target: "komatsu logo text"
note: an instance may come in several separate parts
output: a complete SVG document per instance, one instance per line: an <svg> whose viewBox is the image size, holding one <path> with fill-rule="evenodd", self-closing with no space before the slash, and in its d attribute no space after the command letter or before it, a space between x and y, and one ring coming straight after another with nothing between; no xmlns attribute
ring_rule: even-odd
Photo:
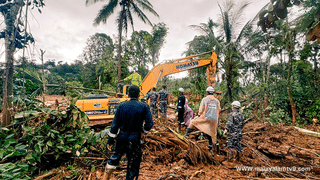
<svg viewBox="0 0 320 180"><path fill-rule="evenodd" d="M196 67L199 63L198 61L194 61L196 62L184 63L186 64L177 65L176 68L177 69L181 70L188 69Z"/></svg>

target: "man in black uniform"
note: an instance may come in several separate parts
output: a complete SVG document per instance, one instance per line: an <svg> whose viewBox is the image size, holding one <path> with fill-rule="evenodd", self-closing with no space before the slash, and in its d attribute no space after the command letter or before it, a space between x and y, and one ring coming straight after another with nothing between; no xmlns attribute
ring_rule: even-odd
<svg viewBox="0 0 320 180"><path fill-rule="evenodd" d="M185 101L184 90L183 88L179 88L179 95L177 107L178 115L178 122L180 125L184 125L184 109Z"/></svg>
<svg viewBox="0 0 320 180"><path fill-rule="evenodd" d="M147 133L152 128L153 124L152 116L148 107L147 104L138 101L138 97L140 92L139 86L133 85L129 89L129 94L130 100L122 103L118 107L114 119L111 125L107 144L111 145L115 143L115 148L113 154L107 164L105 169L104 180L109 180L111 175L113 171L119 163L122 156L126 153L127 161L128 159L126 180L138 179L139 171L141 160L142 153L141 148L141 132Z"/></svg>

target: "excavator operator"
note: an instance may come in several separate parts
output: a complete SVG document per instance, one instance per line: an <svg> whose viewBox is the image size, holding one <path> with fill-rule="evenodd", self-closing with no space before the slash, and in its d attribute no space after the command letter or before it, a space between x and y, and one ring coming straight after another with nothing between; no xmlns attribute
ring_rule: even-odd
<svg viewBox="0 0 320 180"><path fill-rule="evenodd" d="M141 88L142 80L141 75L137 72L134 73L124 79L119 82L121 82L126 81L124 82L131 81L129 82L133 85L136 85Z"/></svg>

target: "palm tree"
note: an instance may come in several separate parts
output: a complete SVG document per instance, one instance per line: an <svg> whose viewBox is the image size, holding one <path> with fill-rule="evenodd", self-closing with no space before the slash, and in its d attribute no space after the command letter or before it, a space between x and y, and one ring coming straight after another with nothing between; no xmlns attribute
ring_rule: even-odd
<svg viewBox="0 0 320 180"><path fill-rule="evenodd" d="M198 31L206 37L208 42L208 48L210 48L210 51L212 47L215 47L215 50L217 54L218 57L221 48L220 44L221 42L219 39L219 37L216 37L214 32L214 28L217 28L219 25L216 23L210 18L209 19L207 23L200 23L200 25L192 25L188 26L190 27L197 30ZM195 54L195 52L191 52L190 54ZM188 43L191 44L191 42ZM189 54L188 51L187 54Z"/></svg>
<svg viewBox="0 0 320 180"><path fill-rule="evenodd" d="M218 60L224 70L227 83L227 91L230 103L232 100L232 89L238 75L237 69L238 63L243 60L243 56L240 51L241 51L241 40L249 35L246 32L250 29L252 21L247 22L247 23L241 30L237 35L238 28L240 24L241 16L244 10L249 4L248 2L244 1L236 4L231 0L226 0L224 6L220 6L220 4L218 4L221 10L220 23L214 23L210 18L208 23L202 23L199 25L193 25L189 27L199 30L203 34L202 36L206 38L208 43L207 47L211 50L214 49L219 59L222 59L222 61ZM185 53L189 54L189 51L194 51L190 47L196 47L191 45L200 39L200 37L196 37L193 41L188 43L189 45L189 50ZM217 28L220 33L219 36L215 36L214 32L214 28Z"/></svg>
<svg viewBox="0 0 320 180"><path fill-rule="evenodd" d="M154 15L158 17L160 17L159 16L153 8L152 4L147 0L109 0L109 2L100 10L98 14L94 20L94 25L96 26L100 24L101 22L105 24L106 24L107 20L110 16L112 14L113 14L117 6L120 6L121 10L120 10L116 20L116 23L118 27L119 38L118 65L118 81L120 81L121 77L121 55L122 49L121 45L122 35L123 30L127 31L128 23L130 23L134 31L132 12L134 13L145 23L152 25L152 24L148 18L142 10L143 9L148 11ZM86 0L86 5L89 5L97 2L104 1L102 0Z"/></svg>
<svg viewBox="0 0 320 180"><path fill-rule="evenodd" d="M158 61L160 52L160 50L165 42L165 38L167 34L168 30L165 23L159 23L155 25L154 25L151 33L152 37L150 40L149 45L149 49L151 56L152 65L155 66L155 65Z"/></svg>
<svg viewBox="0 0 320 180"><path fill-rule="evenodd" d="M221 13L221 22L220 26L223 38L221 43L219 43L219 49L221 56L223 56L224 61L220 61L225 71L225 75L227 83L227 89L229 100L232 103L232 88L234 87L234 83L237 83L236 78L238 75L237 69L238 63L243 60L243 56L240 51L241 45L241 40L249 34L245 33L250 29L252 21L248 21L237 35L237 30L240 24L241 16L243 14L244 10L249 4L249 2L243 1L239 3L235 4L232 0L227 0L223 6L219 5Z"/></svg>

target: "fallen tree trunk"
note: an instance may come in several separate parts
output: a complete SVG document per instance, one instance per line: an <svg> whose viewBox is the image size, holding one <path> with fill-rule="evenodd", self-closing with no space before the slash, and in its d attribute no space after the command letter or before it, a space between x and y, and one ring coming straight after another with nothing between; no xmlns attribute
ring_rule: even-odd
<svg viewBox="0 0 320 180"><path fill-rule="evenodd" d="M294 128L300 132L304 132L303 133L317 137L320 137L320 133L312 131L306 129L298 128L300 127L296 127Z"/></svg>
<svg viewBox="0 0 320 180"><path fill-rule="evenodd" d="M57 173L57 172L58 171L54 170L52 171L51 171L46 174L39 176L33 180L40 180L50 176Z"/></svg>

